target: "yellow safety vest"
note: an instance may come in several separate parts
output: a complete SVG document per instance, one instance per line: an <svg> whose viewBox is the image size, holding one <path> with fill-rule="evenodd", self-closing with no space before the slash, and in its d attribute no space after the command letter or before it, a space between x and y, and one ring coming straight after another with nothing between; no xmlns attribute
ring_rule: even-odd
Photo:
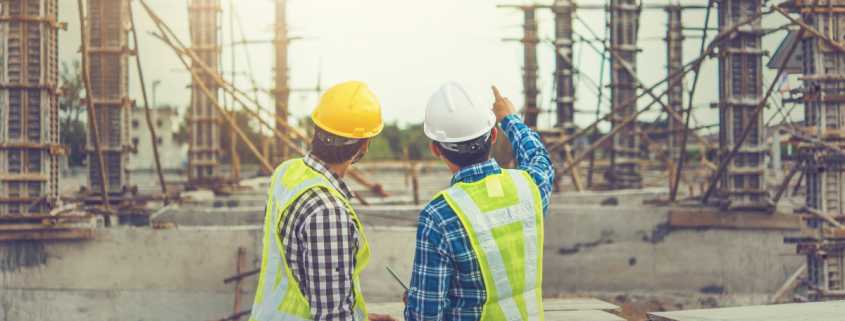
<svg viewBox="0 0 845 321"><path fill-rule="evenodd" d="M471 183L458 183L440 193L454 211L467 232L473 251L478 259L486 292L486 300L482 310L481 321L518 321L544 321L542 295L543 215L541 196L538 188L526 171L517 170L504 170L499 174L490 175L479 181Z"/></svg>
<svg viewBox="0 0 845 321"><path fill-rule="evenodd" d="M303 293L287 262L279 229L288 208L296 199L309 189L319 186L325 188L344 203L357 227L359 243L359 248L356 254L356 265L353 272L354 302L354 317L356 321L367 321L367 312L360 286L360 273L369 262L370 250L363 228L348 199L334 188L325 176L309 167L302 159L292 159L281 164L275 171L272 177L265 214L263 245L261 266L257 289L251 315L249 321L297 321L312 320L310 305Z"/></svg>

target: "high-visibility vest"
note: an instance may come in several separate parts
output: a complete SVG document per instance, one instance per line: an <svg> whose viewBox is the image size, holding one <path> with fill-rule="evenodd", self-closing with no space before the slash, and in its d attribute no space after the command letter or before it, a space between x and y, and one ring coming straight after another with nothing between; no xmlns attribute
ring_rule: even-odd
<svg viewBox="0 0 845 321"><path fill-rule="evenodd" d="M283 163L274 172L271 181L265 215L262 258L257 290L249 321L299 321L312 320L310 304L303 293L287 262L279 229L289 206L306 191L315 187L323 187L344 203L357 228L359 243L353 275L354 299L354 320L359 321L367 321L367 312L360 286L360 274L369 261L370 251L363 227L346 197L335 189L327 178L307 165L302 159L293 159Z"/></svg>
<svg viewBox="0 0 845 321"><path fill-rule="evenodd" d="M468 234L472 249L478 259L486 293L486 300L482 309L481 321L498 321L502 320L515 321L544 321L542 298L543 210L541 197L537 186L527 172L519 170L504 170L499 174L490 175L480 181L469 183L458 183L440 193L454 211Z"/></svg>

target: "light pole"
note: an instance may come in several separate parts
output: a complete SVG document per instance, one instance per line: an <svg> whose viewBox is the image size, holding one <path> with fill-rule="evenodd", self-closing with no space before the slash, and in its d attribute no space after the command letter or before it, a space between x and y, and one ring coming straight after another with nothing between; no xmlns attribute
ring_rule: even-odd
<svg viewBox="0 0 845 321"><path fill-rule="evenodd" d="M161 83L161 81L157 79L153 81L152 86L152 107L154 108L158 108L157 101L157 97L156 92L157 94L157 88Z"/></svg>

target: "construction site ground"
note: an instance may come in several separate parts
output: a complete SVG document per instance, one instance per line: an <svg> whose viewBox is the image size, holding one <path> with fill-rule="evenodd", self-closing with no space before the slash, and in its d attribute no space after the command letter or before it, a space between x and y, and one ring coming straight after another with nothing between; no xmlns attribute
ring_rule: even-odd
<svg viewBox="0 0 845 321"><path fill-rule="evenodd" d="M13 242L0 245L0 306L7 320L98 320L121 319L186 321L219 319L233 313L234 284L222 281L237 273L238 250L243 247L247 272L258 267L267 177L244 178L241 188L226 196L201 191L185 192L181 202L165 206L152 202L148 225L98 228L93 240L70 242ZM647 205L667 197L666 188L653 187L637 190L576 192L566 191L554 195L545 227L544 266L544 297L596 297L621 306L620 314L629 320L643 320L644 312L768 303L772 295L803 262L803 257L794 254L794 247L783 243L783 237L797 233L776 214L763 214L776 219L777 224L750 229L741 224L732 227L706 228L677 219L676 213L701 209ZM373 259L362 277L367 300L374 303L399 302L403 291L384 269L389 265L408 280L414 252L416 218L423 204L413 205L406 168L398 163L381 165L363 164L359 167L383 184L392 197L381 199L366 194L372 205L358 207L372 247ZM424 203L438 190L448 185L449 173L437 164L429 164L420 172L420 202ZM241 306L248 309L256 282L255 276L243 279ZM132 180L141 184L152 184L151 173L135 173ZM649 175L657 181L662 174L657 170Z"/></svg>

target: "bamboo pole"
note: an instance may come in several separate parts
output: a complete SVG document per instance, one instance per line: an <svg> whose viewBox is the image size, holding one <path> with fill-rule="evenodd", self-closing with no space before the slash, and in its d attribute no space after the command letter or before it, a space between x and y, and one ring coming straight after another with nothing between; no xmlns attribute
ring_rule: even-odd
<svg viewBox="0 0 845 321"><path fill-rule="evenodd" d="M137 70L143 98L146 123L151 136L151 141L156 169L157 174L164 200L165 205L169 203L166 186L166 183L163 175L157 141L157 135L152 120L150 107L148 100L144 75L140 57L140 51L136 27L134 19L134 14L131 3L129 3L128 7L131 32L133 36L133 41L135 53Z"/></svg>

